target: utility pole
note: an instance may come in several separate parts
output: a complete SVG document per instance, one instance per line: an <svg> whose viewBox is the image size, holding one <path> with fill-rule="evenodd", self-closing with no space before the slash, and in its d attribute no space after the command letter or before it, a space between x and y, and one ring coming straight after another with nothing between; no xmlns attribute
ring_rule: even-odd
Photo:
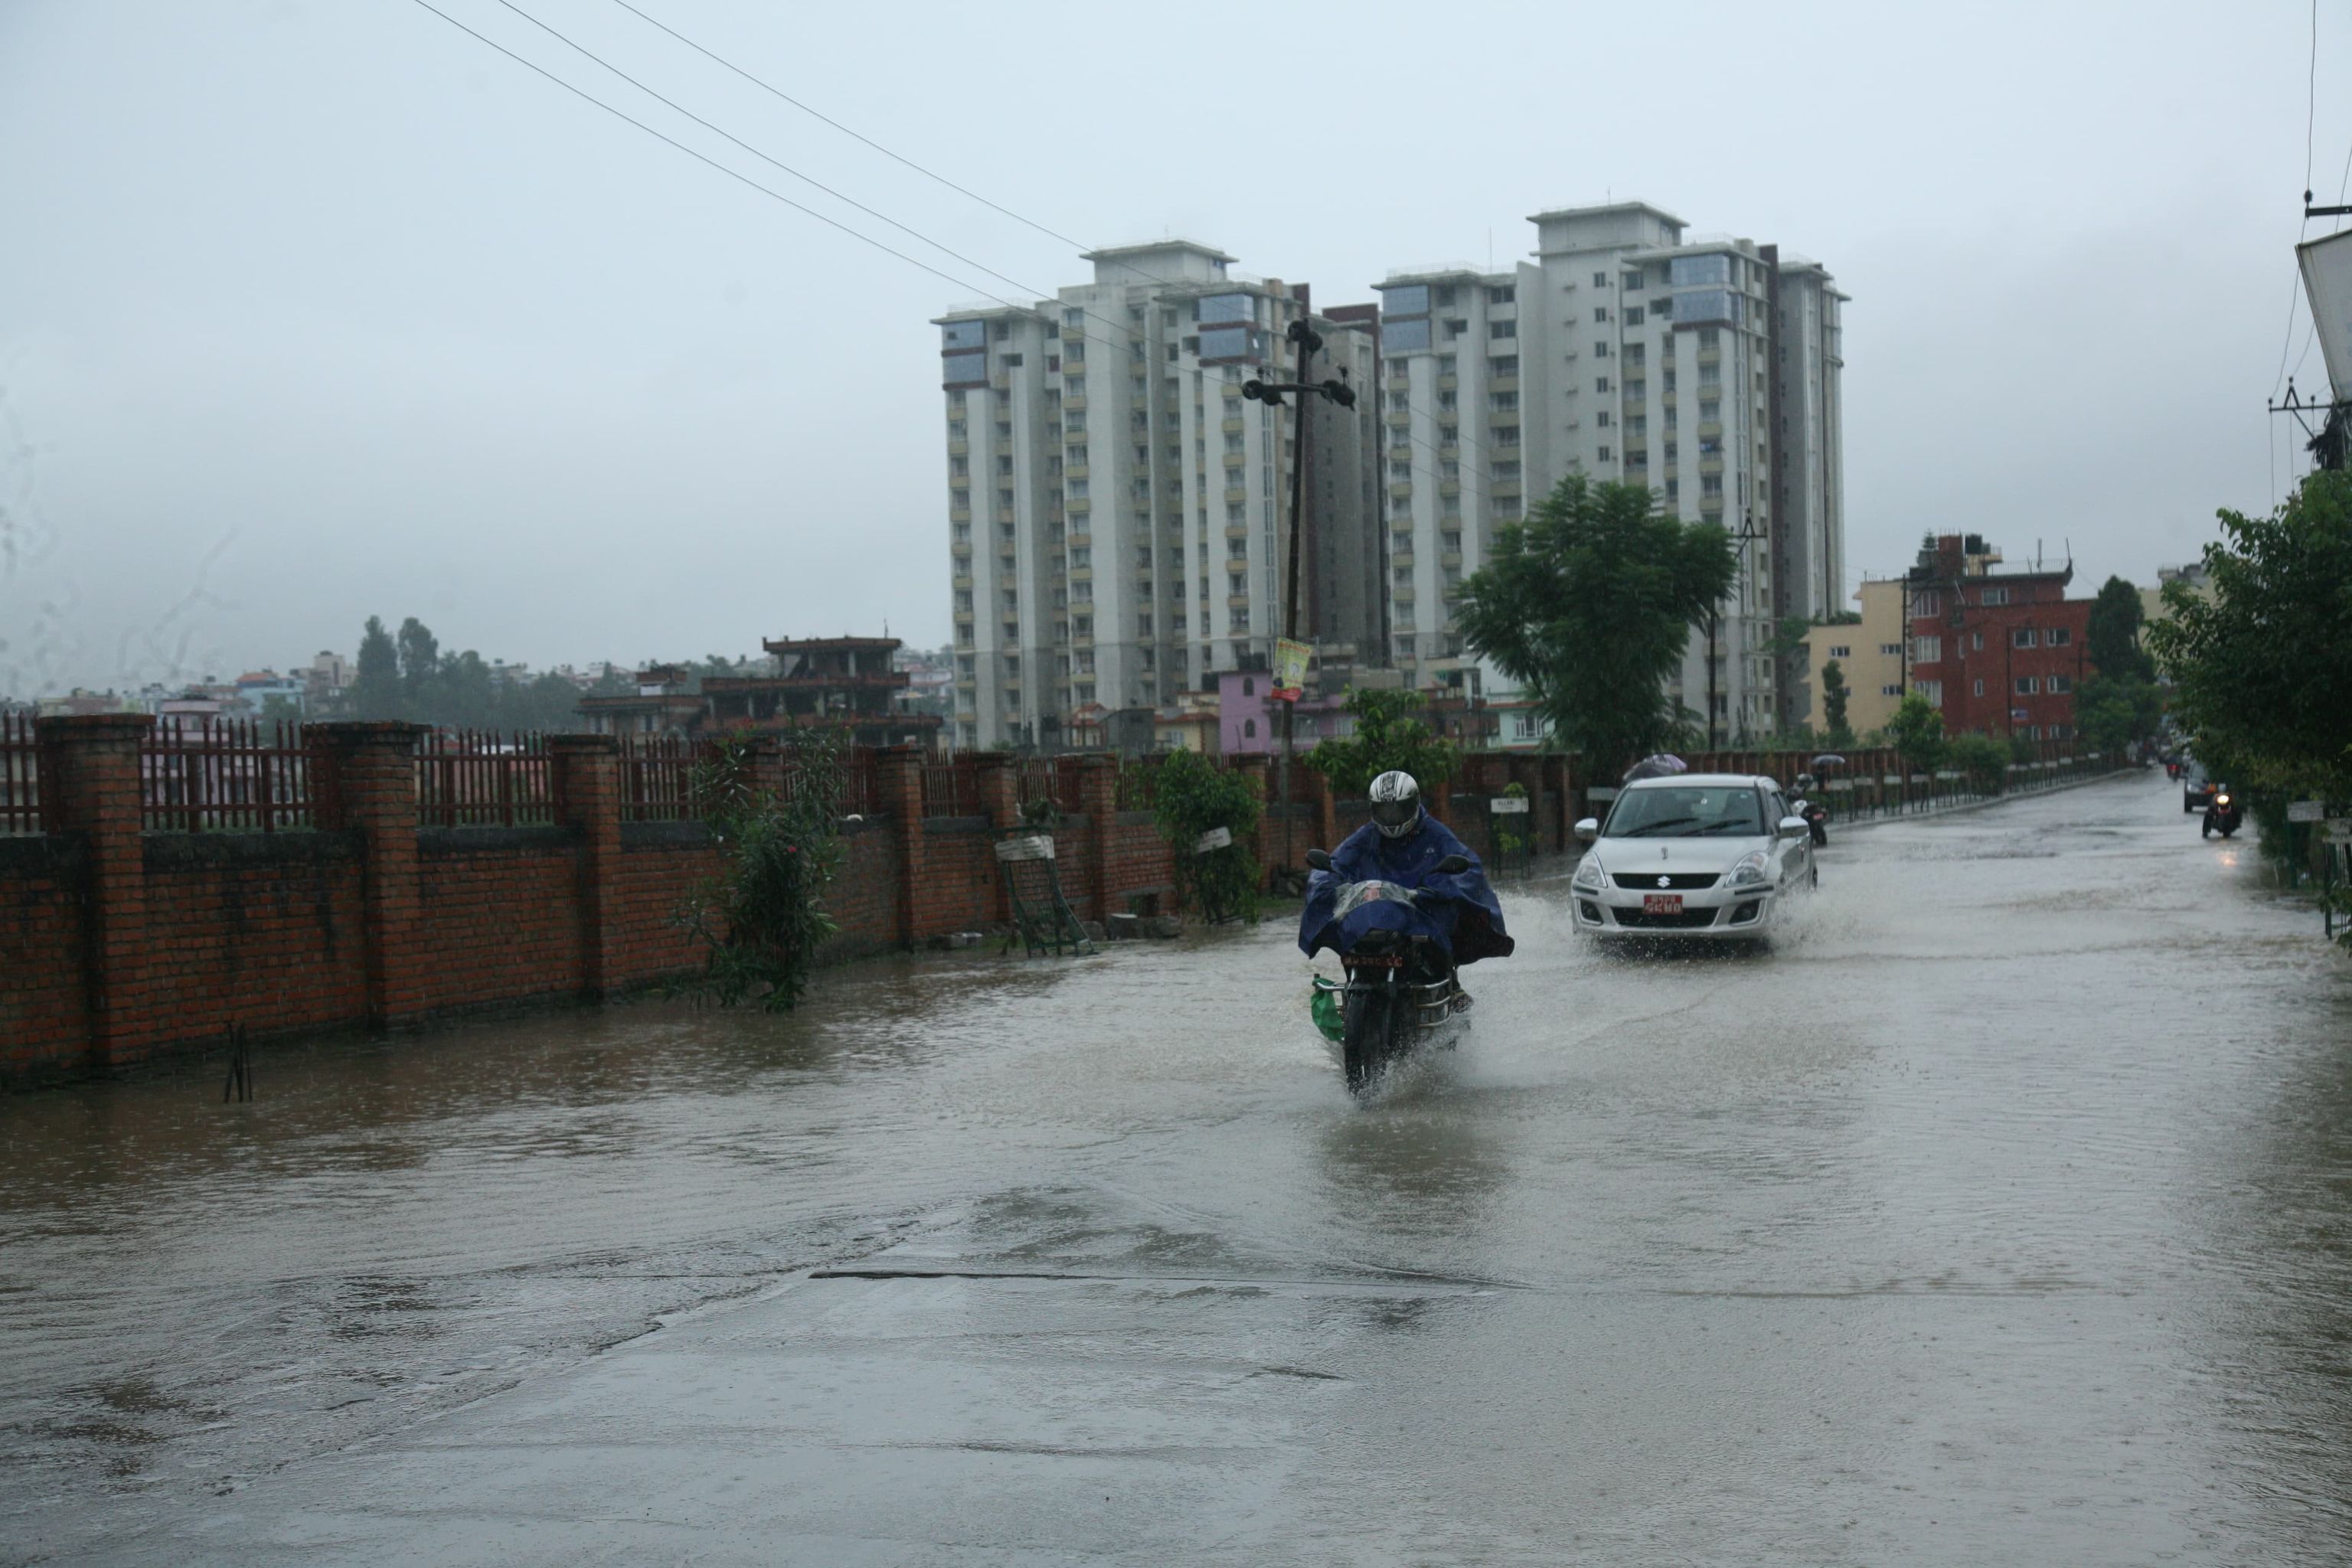
<svg viewBox="0 0 2352 1568"><path fill-rule="evenodd" d="M1707 679L1707 751L1717 750L1717 667L1720 616L1719 602L1708 613ZM1765 538L1765 534L1753 529L1752 512L1743 514L1740 530L1729 537L1739 548L1739 571L1742 581L1747 575L1746 544Z"/></svg>
<svg viewBox="0 0 2352 1568"><path fill-rule="evenodd" d="M1296 380L1287 384L1253 379L1243 384L1243 397L1279 407L1287 394L1294 395L1294 452L1290 477L1289 525L1281 641L1297 642L1301 568L1305 482L1309 450L1308 396L1318 396L1343 408L1355 407L1357 394L1343 378L1329 378L1318 384L1310 380L1310 360L1325 344L1303 314L1289 324L1286 337L1296 348ZM1300 685L1285 697L1277 671L1281 649L1277 642L1275 694L1283 703L1282 748L1277 765L1276 805L1286 810L1289 802L1289 780L1294 753L1296 705L1303 692L1304 671L1299 671ZM1286 828L1283 838L1286 852L1291 837Z"/></svg>

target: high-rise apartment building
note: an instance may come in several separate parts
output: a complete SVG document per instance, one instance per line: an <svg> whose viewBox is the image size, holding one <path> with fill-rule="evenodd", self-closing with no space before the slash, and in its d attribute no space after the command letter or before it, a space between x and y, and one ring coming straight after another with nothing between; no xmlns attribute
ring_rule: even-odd
<svg viewBox="0 0 2352 1568"><path fill-rule="evenodd" d="M1289 380L1296 363L1284 334L1309 308L1307 288L1238 277L1222 250L1171 239L1088 253L1095 277L1032 307L989 306L940 317L950 492L958 744L1058 746L1078 710L1153 708L1213 684L1216 671L1263 667L1284 627L1289 479L1296 447L1291 411L1242 397L1246 379ZM1380 500L1367 478L1374 435L1377 346L1368 311L1311 319L1327 344L1314 372L1365 389L1354 410L1312 400L1302 539L1301 635L1381 648L1389 608L1380 589Z"/></svg>
<svg viewBox="0 0 2352 1568"><path fill-rule="evenodd" d="M1690 238L1680 217L1640 202L1537 213L1535 258L1507 273L1442 268L1395 273L1381 285L1393 647L1419 686L1465 687L1477 679L1450 627L1450 586L1483 560L1496 527L1517 520L1568 473L1647 484L1674 515L1718 521L1741 539L1739 578L1713 625L1694 636L1678 683L1684 706L1713 719L1719 739L1774 730L1791 701L1797 661L1774 654L1777 622L1843 608L1839 293L1822 267L1739 238ZM1493 670L1478 683L1498 695Z"/></svg>

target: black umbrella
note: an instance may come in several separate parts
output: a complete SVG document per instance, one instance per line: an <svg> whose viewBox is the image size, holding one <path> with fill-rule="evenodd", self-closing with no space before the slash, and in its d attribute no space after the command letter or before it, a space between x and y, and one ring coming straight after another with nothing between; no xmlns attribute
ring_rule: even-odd
<svg viewBox="0 0 2352 1568"><path fill-rule="evenodd" d="M1627 771L1622 782L1627 784L1644 779L1679 774L1687 771L1688 765L1684 760L1672 754L1659 753L1643 759Z"/></svg>
<svg viewBox="0 0 2352 1568"><path fill-rule="evenodd" d="M1842 755L1834 753L1825 753L1815 756L1812 760L1811 765L1815 770L1832 765L1844 765L1848 760Z"/></svg>

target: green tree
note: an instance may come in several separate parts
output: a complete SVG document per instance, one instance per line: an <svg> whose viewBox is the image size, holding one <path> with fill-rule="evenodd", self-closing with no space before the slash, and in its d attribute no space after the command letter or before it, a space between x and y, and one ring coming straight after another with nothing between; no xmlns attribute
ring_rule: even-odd
<svg viewBox="0 0 2352 1568"><path fill-rule="evenodd" d="M746 731L720 740L711 758L698 765L690 783L723 869L692 891L673 920L705 953L704 970L684 989L729 1007L751 1000L769 1012L789 1011L802 996L821 947L839 929L825 906L825 894L845 858L837 826L846 783L837 743L818 731L793 731L785 743L784 765L771 774L759 766L759 742ZM788 789L768 780L790 778Z"/></svg>
<svg viewBox="0 0 2352 1568"><path fill-rule="evenodd" d="M1980 794L2000 794L2005 784L2007 765L2012 759L2012 749L2010 743L1983 734L1965 733L1952 737L1942 745L1942 763L1965 773L1972 788Z"/></svg>
<svg viewBox="0 0 2352 1568"><path fill-rule="evenodd" d="M366 622L358 653L352 693L352 711L360 720L392 720L405 716L399 679L398 656L394 642L378 616L370 616Z"/></svg>
<svg viewBox="0 0 2352 1568"><path fill-rule="evenodd" d="M2139 644L2145 611L2138 588L2121 576L2110 576L2099 590L2088 612L2087 640L2089 659L2101 676L2113 679L2133 679L2153 683L2156 673L2154 661Z"/></svg>
<svg viewBox="0 0 2352 1568"><path fill-rule="evenodd" d="M1944 715L1918 691L1907 693L1885 726L1889 742L1913 768L1924 771L1938 767L1945 754Z"/></svg>
<svg viewBox="0 0 2352 1568"><path fill-rule="evenodd" d="M1306 764L1324 775L1336 797L1362 798L1373 778L1387 771L1401 770L1412 774L1425 793L1454 773L1459 763L1459 749L1454 742L1435 733L1420 716L1426 707L1423 695L1412 689L1351 689L1344 704L1356 721L1351 736L1322 740L1304 759Z"/></svg>
<svg viewBox="0 0 2352 1568"><path fill-rule="evenodd" d="M1499 529L1488 563L1461 584L1454 619L1467 647L1522 684L1549 721L1557 740L1609 774L1675 740L1685 729L1686 716L1667 695L1667 682L1681 664L1693 625L1713 612L1736 581L1737 559L1729 536L1717 523L1685 523L1661 512L1654 494L1643 487L1570 475L1538 505L1526 523Z"/></svg>
<svg viewBox="0 0 2352 1568"><path fill-rule="evenodd" d="M1825 662L1820 673L1826 744L1832 749L1851 748L1855 744L1855 738L1848 721L1849 689L1840 661L1832 659Z"/></svg>
<svg viewBox="0 0 2352 1568"><path fill-rule="evenodd" d="M1260 876L1255 850L1262 805L1241 773L1220 768L1198 752L1178 750L1158 765L1151 796L1156 825L1171 847L1180 900L1211 921L1255 919ZM1231 833L1231 844L1204 852L1196 848L1201 838L1222 828Z"/></svg>
<svg viewBox="0 0 2352 1568"><path fill-rule="evenodd" d="M2223 755L2232 759L2232 783L2338 800L2352 798L2352 472L2325 469L2308 476L2294 495L2269 516L2258 519L2225 510L2219 514L2225 537L2204 551L2210 594L2201 595L2179 580L2165 588L2168 617L2148 628L2147 639L2176 684L2175 710L2209 765Z"/></svg>
<svg viewBox="0 0 2352 1568"><path fill-rule="evenodd" d="M427 685L438 672L440 663L437 641L430 630L415 616L404 618L396 637L402 687L413 702L422 697Z"/></svg>
<svg viewBox="0 0 2352 1568"><path fill-rule="evenodd" d="M300 703L294 699L282 693L272 693L265 697L258 717L266 724L295 723L301 721L304 716Z"/></svg>
<svg viewBox="0 0 2352 1568"><path fill-rule="evenodd" d="M2162 702L2152 681L2094 675L2078 689L2075 706L2077 731L2092 748L2105 754L2118 752L2130 742L2146 740L2156 733L2162 719Z"/></svg>

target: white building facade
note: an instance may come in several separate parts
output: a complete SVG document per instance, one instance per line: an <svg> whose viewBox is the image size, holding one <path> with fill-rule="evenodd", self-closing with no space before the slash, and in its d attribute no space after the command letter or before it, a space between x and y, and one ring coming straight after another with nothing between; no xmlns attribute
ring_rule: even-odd
<svg viewBox="0 0 2352 1568"><path fill-rule="evenodd" d="M1058 747L1081 710L1160 708L1183 691L1211 689L1219 670L1264 667L1282 629L1286 574L1288 482L1296 446L1291 411L1241 395L1246 379L1290 379L1295 362L1284 333L1307 312L1304 289L1234 277L1229 256L1210 247L1175 240L1090 252L1095 279L1030 308L991 306L940 317L953 601L957 745ZM1388 605L1344 582L1311 582L1315 561L1377 556L1379 515L1372 493L1352 474L1373 441L1375 342L1370 328L1311 318L1327 343L1316 378L1343 377L1364 393L1354 411L1312 405L1301 633L1328 640L1381 641ZM1318 485L1317 447L1335 465Z"/></svg>
<svg viewBox="0 0 2352 1568"><path fill-rule="evenodd" d="M1840 294L1823 268L1741 238L1690 239L1682 218L1643 203L1631 202L1538 213L1535 258L1507 273L1439 268L1392 274L1381 286L1393 649L1416 685L1460 688L1476 682L1487 698L1510 698L1496 673L1465 658L1450 623L1450 587L1486 557L1496 528L1517 520L1568 473L1647 484L1673 515L1718 522L1741 539L1739 577L1712 626L1695 634L1681 673L1679 698L1725 742L1777 729L1791 698L1795 661L1774 655L1777 622L1843 607Z"/></svg>

